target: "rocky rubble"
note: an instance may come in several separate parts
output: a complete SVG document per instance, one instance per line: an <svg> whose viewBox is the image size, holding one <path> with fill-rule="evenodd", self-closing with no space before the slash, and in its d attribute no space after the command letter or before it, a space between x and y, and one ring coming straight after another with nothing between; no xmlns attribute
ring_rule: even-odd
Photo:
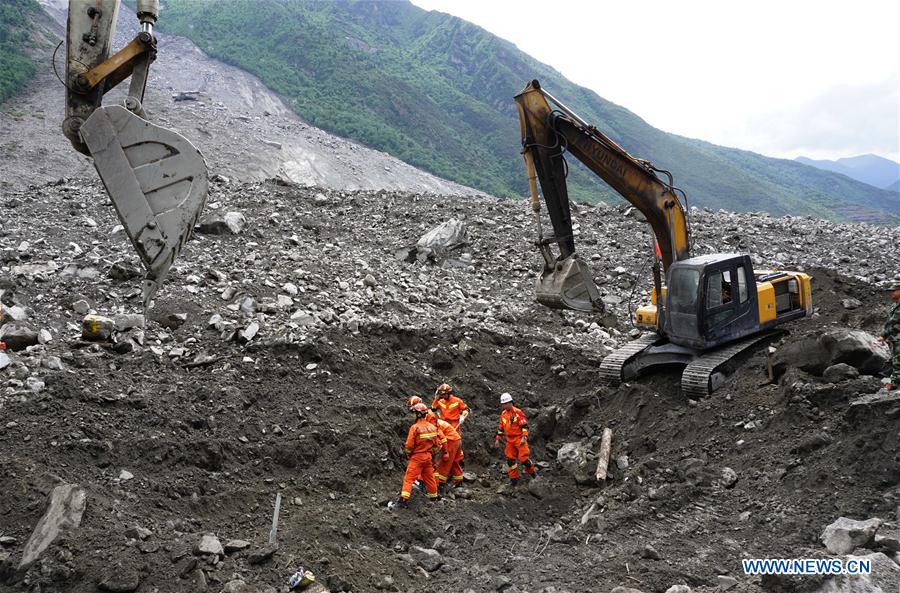
<svg viewBox="0 0 900 593"><path fill-rule="evenodd" d="M30 342L0 352L0 472L9 477L0 500L0 540L14 591L69 581L82 590L279 591L300 561L331 591L492 590L544 593L630 587L645 593L681 587L700 592L722 589L776 593L738 571L742 553L785 557L821 547L817 537L834 516L884 516L900 501L895 428L897 401L850 407L850 400L880 387L870 357L832 356L858 341L822 337L876 332L887 304L874 286L897 273L888 250L870 250L871 244L897 244L900 230L693 210L693 240L698 253L730 248L750 252L759 265L783 265L811 272L816 312L776 345L781 377L767 384L764 353L757 354L731 384L709 399L686 401L666 373L613 389L597 383L595 369L604 354L634 336L627 311L650 296L647 225L623 215L624 208L576 205L577 240L612 315L608 318L548 310L533 302L532 286L539 265L527 203L511 200L373 191L334 191L279 182L213 184L206 220L236 212L244 225L238 234L194 234L151 309L141 312L139 265L98 182L69 180L0 195L0 299L4 332L26 325ZM405 461L400 445L407 421L401 401L412 392L427 394L443 379L456 384L475 410L468 432L466 486L435 508L416 504L406 516L386 512ZM531 421L533 449L543 480L499 497L505 467L489 445L496 428L496 398L503 390L517 394ZM16 571L25 544L45 511L45 497L57 483L50 475L83 485L88 511L74 534L56 539L30 568ZM600 432L607 425L615 434L607 482L591 480ZM278 549L266 546L274 491L283 492L283 523ZM820 345L829 358L808 369L790 354L797 344ZM874 534L869 551L891 557L890 524ZM442 251L419 241L430 235L462 237ZM847 310L850 297L863 305Z"/></svg>

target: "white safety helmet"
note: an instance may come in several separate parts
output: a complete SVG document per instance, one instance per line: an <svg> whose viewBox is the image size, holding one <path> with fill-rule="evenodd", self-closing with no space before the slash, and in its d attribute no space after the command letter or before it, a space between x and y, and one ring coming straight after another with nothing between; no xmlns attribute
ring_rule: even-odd
<svg viewBox="0 0 900 593"><path fill-rule="evenodd" d="M510 403L514 400L513 399L510 393L506 392L500 395L500 403L503 404Z"/></svg>

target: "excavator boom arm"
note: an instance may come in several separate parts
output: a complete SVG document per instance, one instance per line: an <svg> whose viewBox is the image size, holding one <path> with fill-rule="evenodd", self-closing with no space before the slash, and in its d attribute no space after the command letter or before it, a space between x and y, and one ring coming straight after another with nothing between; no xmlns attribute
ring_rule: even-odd
<svg viewBox="0 0 900 593"><path fill-rule="evenodd" d="M523 147L533 161L554 231L554 239L560 250L560 259L567 258L575 252L565 174L564 151L572 154L644 214L654 233L659 247L664 271L674 262L689 257L690 248L687 222L684 209L673 188L658 178L649 163L636 159L598 130L586 123L543 89L535 79L515 99L518 108ZM556 104L558 109L551 108L550 101Z"/></svg>
<svg viewBox="0 0 900 593"><path fill-rule="evenodd" d="M137 0L135 10L141 29L131 42L110 57L110 51L119 9L119 0L70 0L67 27L66 117L63 124L63 133L78 151L91 156L123 226L146 270L143 289L145 308L149 305L171 266L188 240L204 206L208 189L207 167L200 152L182 135L149 122L142 106L150 65L156 54L156 40L152 32L159 15L159 0ZM102 106L103 95L130 76L131 80L124 106Z"/></svg>

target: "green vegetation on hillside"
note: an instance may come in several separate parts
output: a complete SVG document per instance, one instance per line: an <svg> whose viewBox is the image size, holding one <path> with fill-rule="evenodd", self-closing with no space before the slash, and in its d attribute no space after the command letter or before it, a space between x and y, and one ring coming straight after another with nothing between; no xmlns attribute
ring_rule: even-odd
<svg viewBox="0 0 900 593"><path fill-rule="evenodd" d="M526 182L521 158L517 116L512 98L532 77L632 153L674 173L677 184L688 193L691 204L740 211L764 210L776 215L808 214L827 218L888 221L896 215L895 194L795 163L672 135L653 128L636 115L563 78L558 72L526 55L511 44L466 21L439 12L427 12L405 1L222 0L215 2L168 0L160 20L161 30L187 36L210 55L251 72L283 97L301 117L317 126L381 150L442 177L498 195L525 194ZM616 194L570 158L569 188L572 198L592 201L613 199Z"/></svg>
<svg viewBox="0 0 900 593"><path fill-rule="evenodd" d="M28 79L34 75L35 67L32 60L23 49L30 43L30 33L32 29L30 17L41 9L35 0L3 0L0 4L0 103L14 95Z"/></svg>

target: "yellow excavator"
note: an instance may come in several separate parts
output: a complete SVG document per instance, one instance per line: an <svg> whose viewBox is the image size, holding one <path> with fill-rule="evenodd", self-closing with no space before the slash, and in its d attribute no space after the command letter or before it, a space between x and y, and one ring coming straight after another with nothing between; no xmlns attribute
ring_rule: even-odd
<svg viewBox="0 0 900 593"><path fill-rule="evenodd" d="M205 204L208 190L207 167L201 154L187 139L171 130L154 125L148 120L142 105L151 62L155 59L157 42L153 29L159 15L159 0L137 0L135 10L141 28L131 42L110 56L119 8L119 0L70 0L67 23L66 108L63 132L76 150L91 157L123 226L139 255L146 270L143 286L144 308L148 307L172 264L189 238ZM130 75L129 89L123 105L101 106L103 96Z"/></svg>
<svg viewBox="0 0 900 593"><path fill-rule="evenodd" d="M682 392L691 397L704 397L725 383L735 368L736 357L759 342L773 336L776 325L812 314L810 279L806 273L775 270L754 271L749 255L732 253L691 256L689 227L684 193L673 185L672 175L645 160L635 158L533 81L514 99L518 108L524 158L538 235L537 242L545 263L536 285L537 300L550 307L600 313L604 306L588 265L576 254L566 180L565 152L569 152L643 214L655 235L651 303L635 310L635 322L649 332L606 357L600 365L600 375L615 382L626 381L660 365L685 365L681 380ZM553 236L543 236L538 181L553 229ZM554 257L553 244L560 252Z"/></svg>

